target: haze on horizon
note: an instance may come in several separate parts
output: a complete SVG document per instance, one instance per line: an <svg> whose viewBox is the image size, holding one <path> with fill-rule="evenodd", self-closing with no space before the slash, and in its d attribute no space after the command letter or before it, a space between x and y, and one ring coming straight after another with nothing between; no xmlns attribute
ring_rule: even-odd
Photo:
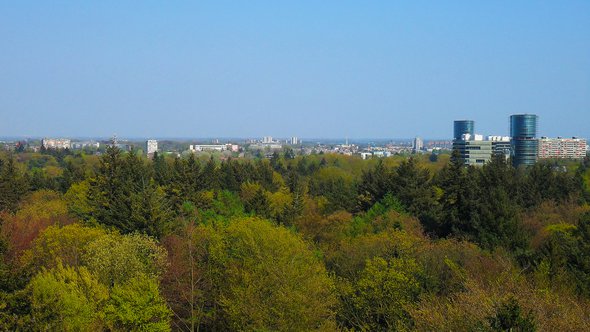
<svg viewBox="0 0 590 332"><path fill-rule="evenodd" d="M263 135L338 138L381 138L404 137L451 138L453 119L475 119L478 134L508 135L510 113L534 113L540 116L540 136L590 136L590 1L452 2L414 1L404 4L382 1L357 3L350 1L247 1L171 2L149 1L126 3L119 1L83 2L33 1L0 3L0 136L109 136L114 133L126 137L258 137Z"/></svg>

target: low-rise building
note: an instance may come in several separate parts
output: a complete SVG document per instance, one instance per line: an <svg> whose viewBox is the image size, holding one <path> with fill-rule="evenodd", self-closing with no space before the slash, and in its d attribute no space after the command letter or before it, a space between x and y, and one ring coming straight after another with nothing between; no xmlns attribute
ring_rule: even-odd
<svg viewBox="0 0 590 332"><path fill-rule="evenodd" d="M458 151L465 165L470 165L481 166L490 161L492 156L492 141L484 140L482 135L463 134L460 140L454 140L453 145L453 149Z"/></svg>
<svg viewBox="0 0 590 332"><path fill-rule="evenodd" d="M239 152L239 145L235 144L197 144L195 145L189 145L189 151L193 152L210 151L217 151L221 152L224 151Z"/></svg>
<svg viewBox="0 0 590 332"><path fill-rule="evenodd" d="M70 149L71 147L71 141L70 139L60 138L56 139L54 138L46 138L42 139L42 144L43 148L48 149Z"/></svg>
<svg viewBox="0 0 590 332"><path fill-rule="evenodd" d="M191 145L189 146L189 150L193 152L210 151L223 151L227 150L227 145L223 144L202 144L198 145Z"/></svg>
<svg viewBox="0 0 590 332"><path fill-rule="evenodd" d="M99 142L91 141L80 141L76 142L71 142L71 148L74 149L94 148L98 149L100 147L100 143Z"/></svg>
<svg viewBox="0 0 590 332"><path fill-rule="evenodd" d="M488 135L487 140L492 142L492 153L495 155L503 155L507 160L510 156L511 152L511 140L509 136L489 136Z"/></svg>

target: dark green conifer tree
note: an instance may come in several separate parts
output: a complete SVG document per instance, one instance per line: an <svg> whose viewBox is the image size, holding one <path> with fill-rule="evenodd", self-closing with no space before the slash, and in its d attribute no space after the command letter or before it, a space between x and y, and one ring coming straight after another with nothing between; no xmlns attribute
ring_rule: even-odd
<svg viewBox="0 0 590 332"><path fill-rule="evenodd" d="M15 212L21 199L29 190L29 185L27 180L17 168L13 159L10 155L7 160L0 160L0 211L5 210Z"/></svg>

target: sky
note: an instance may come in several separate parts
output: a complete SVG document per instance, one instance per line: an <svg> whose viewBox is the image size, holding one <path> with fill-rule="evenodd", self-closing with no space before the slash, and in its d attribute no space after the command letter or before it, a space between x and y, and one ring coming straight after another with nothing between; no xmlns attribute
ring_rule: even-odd
<svg viewBox="0 0 590 332"><path fill-rule="evenodd" d="M476 132L487 135L509 135L509 114L532 113L539 115L539 136L590 136L590 1L328 1L257 1L121 1L0 1L0 136L121 137L274 137L355 138L452 138L453 119L475 119Z"/></svg>

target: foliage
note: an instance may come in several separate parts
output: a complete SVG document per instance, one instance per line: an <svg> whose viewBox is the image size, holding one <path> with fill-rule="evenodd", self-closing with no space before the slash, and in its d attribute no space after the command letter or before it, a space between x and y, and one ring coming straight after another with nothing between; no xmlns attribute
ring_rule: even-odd
<svg viewBox="0 0 590 332"><path fill-rule="evenodd" d="M111 291L110 298L104 309L105 323L108 328L113 331L170 331L169 321L171 312L167 305L165 300L160 294L157 281L144 275L139 275L130 279L124 283L115 285Z"/></svg>
<svg viewBox="0 0 590 332"><path fill-rule="evenodd" d="M418 275L422 272L414 260L395 258L388 260L378 257L368 260L358 280L349 285L342 287L341 295L344 309L340 312L341 320L345 322L345 326L360 330L382 331L403 330L411 328L412 324L411 318L404 308L418 300L421 289Z"/></svg>
<svg viewBox="0 0 590 332"><path fill-rule="evenodd" d="M18 152L0 157L0 330L338 330L440 330L444 331L539 330L561 331L590 330L590 213L588 185L590 162L543 161L530 168L515 169L500 155L482 167L466 167L456 154L397 156L364 160L358 157L331 154L293 155L290 149L269 158L220 158L217 154L175 156L155 154L151 160L137 153L110 147L100 156L64 151Z"/></svg>
<svg viewBox="0 0 590 332"><path fill-rule="evenodd" d="M44 230L35 240L32 248L21 259L35 270L40 270L44 268L53 268L59 265L72 266L76 267L82 265L88 250L88 246L91 242L98 241L108 234L100 228L86 227L79 224L72 224L63 227L55 226L51 226Z"/></svg>
<svg viewBox="0 0 590 332"><path fill-rule="evenodd" d="M17 209L19 201L28 190L28 183L26 179L17 167L13 158L9 157L8 160L0 159L0 211L7 210L13 212Z"/></svg>
<svg viewBox="0 0 590 332"><path fill-rule="evenodd" d="M76 269L72 267L64 267L59 263L55 269L43 271L33 278L28 287L30 292L31 308L31 318L35 323L36 329L43 330L77 331L82 330L95 330L101 327L101 318L98 310L108 297L108 291L92 275L88 270L83 267Z"/></svg>
<svg viewBox="0 0 590 332"><path fill-rule="evenodd" d="M536 331L535 323L531 313L523 313L518 301L514 297L510 297L509 299L497 306L495 315L490 317L489 318L491 328L496 331L514 331L531 332Z"/></svg>
<svg viewBox="0 0 590 332"><path fill-rule="evenodd" d="M274 226L265 221L253 218L233 219L228 226L200 226L190 231L192 242L176 237L175 241L167 240L174 248L183 243L193 249L182 259L190 270L183 269L179 266L175 267L174 280L182 280L182 287L177 291L192 294L191 312L186 312L183 321L188 327L193 321L207 329L282 330L303 330L316 329L333 324L333 312L331 308L334 304L333 284L321 262L300 238L283 228ZM177 257L177 249L172 249L172 257ZM198 272L198 280L193 276ZM188 292L188 288L197 290ZM171 287L176 285L170 282Z"/></svg>
<svg viewBox="0 0 590 332"><path fill-rule="evenodd" d="M166 252L164 248L160 247L153 238L140 234L135 233L127 235L110 234L98 238L88 244L84 253L83 258L85 266L96 275L102 283L111 287L125 283L129 280L139 275L143 275L153 278L159 278L162 274L165 268L166 260Z"/></svg>

